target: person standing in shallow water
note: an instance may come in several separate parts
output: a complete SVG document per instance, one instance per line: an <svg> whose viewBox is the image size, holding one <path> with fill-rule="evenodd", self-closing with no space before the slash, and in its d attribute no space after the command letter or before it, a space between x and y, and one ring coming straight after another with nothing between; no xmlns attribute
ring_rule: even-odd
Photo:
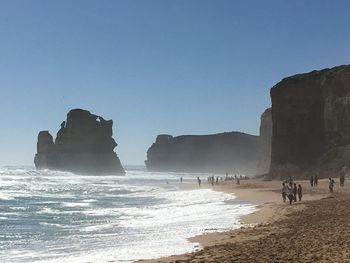
<svg viewBox="0 0 350 263"><path fill-rule="evenodd" d="M300 183L298 186L297 194L298 192L299 202L301 202L302 198L302 188Z"/></svg>
<svg viewBox="0 0 350 263"><path fill-rule="evenodd" d="M287 201L286 200L287 194L287 187L283 181L282 185L282 189L281 194L282 194L283 202Z"/></svg>

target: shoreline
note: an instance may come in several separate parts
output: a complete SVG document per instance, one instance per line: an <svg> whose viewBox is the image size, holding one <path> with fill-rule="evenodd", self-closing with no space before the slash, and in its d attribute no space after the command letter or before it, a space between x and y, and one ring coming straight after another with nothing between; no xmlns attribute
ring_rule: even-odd
<svg viewBox="0 0 350 263"><path fill-rule="evenodd" d="M227 245L228 243L235 244L257 240L264 236L256 229L260 227L265 227L269 228L275 222L281 221L287 218L290 214L297 213L305 209L307 203L311 201L317 201L329 196L327 183L327 179L319 180L319 187L310 187L309 181L295 181L303 185L303 197L302 202L297 202L290 205L287 202L283 203L281 195L281 181L264 181L257 179L250 179L246 180L241 180L241 184L237 186L236 181L231 181L221 182L213 187L205 182L200 188L207 188L235 195L237 200L249 202L257 207L256 211L240 217L241 228L229 230L221 232L205 233L187 239L191 242L200 244L200 248L192 252L153 259L142 259L135 262L148 263L171 262L192 262L188 260L197 254L203 254L209 248ZM183 189L191 189L198 188L197 183L187 183L179 186Z"/></svg>

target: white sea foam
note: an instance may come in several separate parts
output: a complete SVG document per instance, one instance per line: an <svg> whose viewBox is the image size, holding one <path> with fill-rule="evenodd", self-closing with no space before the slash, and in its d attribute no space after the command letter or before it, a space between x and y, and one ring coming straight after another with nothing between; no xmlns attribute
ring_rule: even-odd
<svg viewBox="0 0 350 263"><path fill-rule="evenodd" d="M254 211L255 206L237 201L232 195L207 189L179 190L178 185L180 175L185 180L193 180L199 175L169 173L151 173L140 171L127 171L127 175L122 177L108 176L83 176L70 173L44 170L39 171L26 167L7 167L0 170L0 254L1 262L98 262L130 262L143 258L151 258L192 251L198 244L188 242L186 238L206 232L221 231L231 228L240 227L239 216ZM200 175L205 179L208 175Z"/></svg>
<svg viewBox="0 0 350 263"><path fill-rule="evenodd" d="M0 200L10 200L15 198L12 196L13 195L3 193L0 192Z"/></svg>

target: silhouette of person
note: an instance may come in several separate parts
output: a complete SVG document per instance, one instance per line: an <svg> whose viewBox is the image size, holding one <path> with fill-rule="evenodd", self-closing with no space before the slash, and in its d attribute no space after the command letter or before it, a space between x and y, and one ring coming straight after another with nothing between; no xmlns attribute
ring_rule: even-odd
<svg viewBox="0 0 350 263"><path fill-rule="evenodd" d="M290 204L291 205L294 199L293 192L293 190L291 186L289 185L288 184L287 191L287 196L289 200Z"/></svg>
<svg viewBox="0 0 350 263"><path fill-rule="evenodd" d="M281 192L283 200L284 203L286 201L287 191L287 187L283 181L282 185L282 189Z"/></svg>
<svg viewBox="0 0 350 263"><path fill-rule="evenodd" d="M299 202L302 200L302 188L300 183L298 186L297 194L298 192Z"/></svg>
<svg viewBox="0 0 350 263"><path fill-rule="evenodd" d="M201 183L201 180L198 176L197 179L197 181L200 187Z"/></svg>
<svg viewBox="0 0 350 263"><path fill-rule="evenodd" d="M316 174L314 178L314 186L316 187L318 184L318 175Z"/></svg>
<svg viewBox="0 0 350 263"><path fill-rule="evenodd" d="M330 176L329 179L329 188L330 192L333 192L334 184L335 183L334 178L333 180Z"/></svg>
<svg viewBox="0 0 350 263"><path fill-rule="evenodd" d="M314 178L312 175L310 178L310 184L312 188L314 184Z"/></svg>
<svg viewBox="0 0 350 263"><path fill-rule="evenodd" d="M297 202L297 187L296 183L294 183L293 188L294 203L295 202Z"/></svg>

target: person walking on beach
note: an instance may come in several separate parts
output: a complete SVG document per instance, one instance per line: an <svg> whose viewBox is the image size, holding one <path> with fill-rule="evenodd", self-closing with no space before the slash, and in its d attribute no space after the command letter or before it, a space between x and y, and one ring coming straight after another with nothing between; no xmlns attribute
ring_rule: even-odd
<svg viewBox="0 0 350 263"><path fill-rule="evenodd" d="M343 187L344 186L345 178L345 173L342 173L340 177L340 186Z"/></svg>
<svg viewBox="0 0 350 263"><path fill-rule="evenodd" d="M314 178L314 186L317 187L318 183L318 174L316 174Z"/></svg>
<svg viewBox="0 0 350 263"><path fill-rule="evenodd" d="M314 184L314 178L312 175L310 178L310 184L312 188Z"/></svg>
<svg viewBox="0 0 350 263"><path fill-rule="evenodd" d="M347 171L347 167L345 166L341 169L340 174L340 179L339 177L340 181L340 186L343 187L345 182L345 176Z"/></svg>
<svg viewBox="0 0 350 263"><path fill-rule="evenodd" d="M299 202L301 202L302 198L302 188L300 183L298 186L298 187L297 191L299 199Z"/></svg>
<svg viewBox="0 0 350 263"><path fill-rule="evenodd" d="M329 177L329 190L332 194L333 191L334 185L335 182L333 178Z"/></svg>
<svg viewBox="0 0 350 263"><path fill-rule="evenodd" d="M237 179L237 184L240 185L240 178L238 176L237 178L236 181Z"/></svg>
<svg viewBox="0 0 350 263"><path fill-rule="evenodd" d="M212 174L211 181L212 186L214 186L214 174L213 176Z"/></svg>
<svg viewBox="0 0 350 263"><path fill-rule="evenodd" d="M199 188L201 184L201 180L198 176L197 179L199 186Z"/></svg>
<svg viewBox="0 0 350 263"><path fill-rule="evenodd" d="M292 176L289 176L289 178L287 182L288 182L288 186L291 188L293 188L293 180Z"/></svg>
<svg viewBox="0 0 350 263"><path fill-rule="evenodd" d="M182 183L183 179L184 178L180 177L180 183Z"/></svg>
<svg viewBox="0 0 350 263"><path fill-rule="evenodd" d="M291 205L294 199L293 190L291 186L288 186L287 189L287 196L289 200L290 205Z"/></svg>
<svg viewBox="0 0 350 263"><path fill-rule="evenodd" d="M282 194L283 202L287 201L286 200L287 194L287 187L283 181L282 185L282 189L281 194Z"/></svg>
<svg viewBox="0 0 350 263"><path fill-rule="evenodd" d="M293 188L293 192L294 202L297 202L297 189L298 191L296 183L294 183Z"/></svg>

